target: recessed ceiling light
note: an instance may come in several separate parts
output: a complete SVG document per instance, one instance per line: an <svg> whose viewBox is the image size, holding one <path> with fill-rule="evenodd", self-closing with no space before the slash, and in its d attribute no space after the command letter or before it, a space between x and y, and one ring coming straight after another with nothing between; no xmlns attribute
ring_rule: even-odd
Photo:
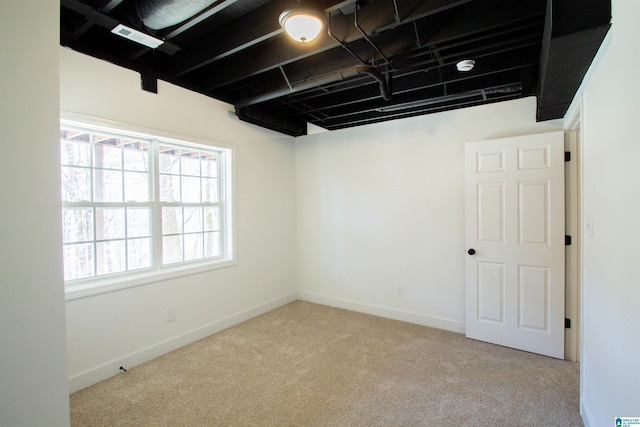
<svg viewBox="0 0 640 427"><path fill-rule="evenodd" d="M325 19L323 14L313 10L301 8L296 8L283 11L279 18L279 23L288 35L295 40L302 43L306 43L311 41L316 38L324 27Z"/></svg>
<svg viewBox="0 0 640 427"><path fill-rule="evenodd" d="M463 61L459 61L456 65L457 70L463 72L467 72L473 69L475 65L475 61L473 60L461 60Z"/></svg>

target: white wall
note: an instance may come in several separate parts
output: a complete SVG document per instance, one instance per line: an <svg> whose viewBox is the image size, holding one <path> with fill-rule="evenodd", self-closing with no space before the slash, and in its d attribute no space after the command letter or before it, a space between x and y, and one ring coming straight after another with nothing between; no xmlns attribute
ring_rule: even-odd
<svg viewBox="0 0 640 427"><path fill-rule="evenodd" d="M296 138L298 237L298 289L300 298L460 332L464 332L464 263L467 249L464 245L464 143L475 141L559 130L556 125L535 123L535 97L519 100ZM404 286L404 297L396 296L397 286Z"/></svg>
<svg viewBox="0 0 640 427"><path fill-rule="evenodd" d="M640 84L637 73L640 66L640 53L638 46L640 30L636 20L640 15L640 2L633 0L613 0L613 23L608 46L594 70L584 92L582 116L582 175L583 225L590 215L593 219L593 237L583 233L583 323L581 379L583 417L587 426L605 426L614 424L614 417L640 417L640 395L637 388L640 382L640 273L637 269L640 264L638 214L640 210L640 142L638 135Z"/></svg>
<svg viewBox="0 0 640 427"><path fill-rule="evenodd" d="M292 138L240 122L230 116L231 106L160 81L157 95L141 91L139 74L60 47L60 72L61 110L133 124L165 132L233 144L235 148L235 218L237 265L222 269L115 292L66 301L69 375L72 391L117 373L120 366L130 367L201 337L295 299L296 252L295 223L295 146ZM165 323L166 308L176 306L177 321Z"/></svg>
<svg viewBox="0 0 640 427"><path fill-rule="evenodd" d="M56 143L59 133L58 118L59 114L58 67L59 3L33 0L3 0L0 9L0 313L0 426L69 426L69 407L68 396L61 239L59 150Z"/></svg>

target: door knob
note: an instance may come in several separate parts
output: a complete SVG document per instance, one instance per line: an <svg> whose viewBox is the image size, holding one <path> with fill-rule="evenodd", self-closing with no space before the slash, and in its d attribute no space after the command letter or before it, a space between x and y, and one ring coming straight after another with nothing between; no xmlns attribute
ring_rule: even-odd
<svg viewBox="0 0 640 427"><path fill-rule="evenodd" d="M476 253L475 249L472 248L468 250L468 254L470 255L474 255Z"/></svg>

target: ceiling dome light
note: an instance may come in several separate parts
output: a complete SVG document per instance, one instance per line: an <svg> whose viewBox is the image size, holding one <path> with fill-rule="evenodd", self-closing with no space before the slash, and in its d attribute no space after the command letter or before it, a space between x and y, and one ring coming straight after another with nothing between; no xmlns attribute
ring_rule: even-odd
<svg viewBox="0 0 640 427"><path fill-rule="evenodd" d="M475 61L473 60L463 60L459 62L456 65L457 70L463 72L467 72L473 69L475 65Z"/></svg>
<svg viewBox="0 0 640 427"><path fill-rule="evenodd" d="M285 10L279 17L279 22L282 27L289 36L298 42L307 43L315 39L324 27L325 19L323 14L314 10L299 8Z"/></svg>

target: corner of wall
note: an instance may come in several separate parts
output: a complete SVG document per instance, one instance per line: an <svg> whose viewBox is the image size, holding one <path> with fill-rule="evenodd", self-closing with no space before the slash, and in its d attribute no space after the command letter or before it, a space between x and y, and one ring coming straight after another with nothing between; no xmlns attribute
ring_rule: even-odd
<svg viewBox="0 0 640 427"><path fill-rule="evenodd" d="M456 320L448 319L397 309L369 304L313 293L302 291L298 291L297 295L299 300L315 303L372 315L395 320L401 321L463 334L465 333L465 323Z"/></svg>

